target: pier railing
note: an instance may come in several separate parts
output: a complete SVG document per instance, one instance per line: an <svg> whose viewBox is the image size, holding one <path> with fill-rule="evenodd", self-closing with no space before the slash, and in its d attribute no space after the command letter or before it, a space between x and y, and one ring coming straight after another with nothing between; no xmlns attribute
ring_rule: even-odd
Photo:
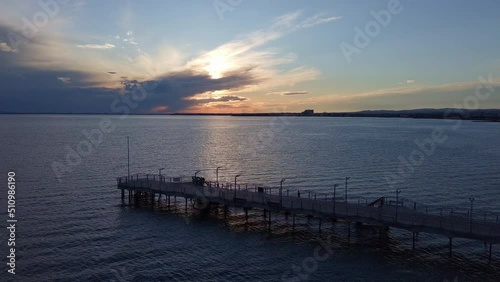
<svg viewBox="0 0 500 282"><path fill-rule="evenodd" d="M172 177L159 175L145 174L137 174L129 177L119 177L117 180L118 188L127 189L143 190L171 195L177 195L222 203L267 209L271 209L336 218L343 218L350 221L358 221L370 224L400 227L417 232L445 233L452 237L460 237L478 239L495 243L500 242L500 223L498 214L491 212L473 216L463 208L452 209L444 208L432 208L412 202L406 199L384 198L382 206L368 206L369 200L364 198L359 198L357 202L345 202L343 198L337 198L335 202L332 197L314 197L312 192L287 194L282 191L282 195L275 189L263 189L267 187L236 185L236 189L228 183L206 182L203 186L194 183L193 177L189 176Z"/></svg>

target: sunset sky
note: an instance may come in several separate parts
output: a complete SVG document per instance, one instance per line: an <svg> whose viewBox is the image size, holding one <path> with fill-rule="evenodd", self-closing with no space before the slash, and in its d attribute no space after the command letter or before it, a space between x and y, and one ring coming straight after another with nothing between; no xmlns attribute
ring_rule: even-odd
<svg viewBox="0 0 500 282"><path fill-rule="evenodd" d="M0 6L0 112L111 113L124 106L136 113L198 112L297 112L311 108L317 112L458 107L500 108L500 98L498 91L473 105L471 98L479 87L494 89L500 88L500 38L498 30L500 23L500 2L492 0L476 1L413 1L409 0L351 1L330 0L302 1L224 0L118 1L48 0L32 1L2 0ZM140 99L134 100L133 92L142 93Z"/></svg>

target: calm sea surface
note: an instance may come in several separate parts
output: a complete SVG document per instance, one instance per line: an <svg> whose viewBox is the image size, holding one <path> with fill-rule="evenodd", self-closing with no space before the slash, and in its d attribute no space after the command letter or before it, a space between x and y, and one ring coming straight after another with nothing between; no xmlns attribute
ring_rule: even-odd
<svg viewBox="0 0 500 282"><path fill-rule="evenodd" d="M420 233L415 253L411 249L411 232L392 229L381 235L375 228L354 226L350 244L347 243L347 227L341 223L324 223L322 233L318 233L318 221L301 217L296 233L291 233L291 218L277 215L270 233L267 229L261 211L253 211L248 225L241 210L231 210L228 222L224 223L220 211L214 210L204 214L190 208L186 215L181 198L176 208L167 209L164 200L154 208L122 206L115 177L127 175L127 147L126 136L130 136L131 173L158 173L158 168L164 167L163 175L192 175L199 169L204 177L215 180L215 168L220 165L219 181L234 182L234 176L239 173L238 183L256 183L275 186L285 177L284 188L296 193L297 189L309 189L322 193L332 193L334 183L340 183L336 197L344 197L345 177L349 177L348 196L350 201L373 200L382 196L395 196L395 189L402 190L400 196L432 209L455 207L466 212L470 206L469 197L475 197L474 210L500 212L500 124L465 121L456 127L454 122L435 120L357 118L134 116L122 120L115 116L41 115L0 115L0 170L5 188L9 171L16 172L16 218L16 281L372 281L500 281L500 246L494 246L493 265L487 266L487 253L483 242L454 239L454 257L448 257L448 238ZM68 148L76 149L86 137L82 132L99 128L99 121L110 118L116 129L103 135L103 141L77 164L68 167L71 171L61 172L59 182L52 167L53 162L66 163ZM7 273L6 188L2 190L0 207L2 268L0 281L11 281L13 276ZM446 140L440 143L428 154L419 153L418 142L430 138L435 130L441 130ZM318 246L329 246L332 251L323 262L312 259ZM396 186L389 183L400 170Z"/></svg>

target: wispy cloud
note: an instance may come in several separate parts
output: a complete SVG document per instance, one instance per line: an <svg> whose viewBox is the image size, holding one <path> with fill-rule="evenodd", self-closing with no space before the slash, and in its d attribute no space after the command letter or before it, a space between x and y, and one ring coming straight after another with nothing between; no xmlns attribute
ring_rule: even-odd
<svg viewBox="0 0 500 282"><path fill-rule="evenodd" d="M57 77L57 79L64 83L68 83L67 84L71 82L71 78L69 77Z"/></svg>
<svg viewBox="0 0 500 282"><path fill-rule="evenodd" d="M406 81L402 81L397 84L401 85L406 85L413 84L417 81L413 80L404 80Z"/></svg>
<svg viewBox="0 0 500 282"><path fill-rule="evenodd" d="M278 27L280 26L289 27L293 26L294 22L301 16L302 12L300 11L296 11L294 12L288 13L278 17L274 20L274 24L273 27Z"/></svg>
<svg viewBox="0 0 500 282"><path fill-rule="evenodd" d="M269 95L277 95L286 96L303 95L307 95L311 93L307 91L281 91L279 92L270 92L266 94Z"/></svg>
<svg viewBox="0 0 500 282"><path fill-rule="evenodd" d="M115 45L108 43L106 43L101 45L97 44L91 44L77 45L78 48L82 48L97 49L111 49L116 47Z"/></svg>
<svg viewBox="0 0 500 282"><path fill-rule="evenodd" d="M161 105L162 106L157 106L152 108L150 111L152 113L167 113L169 108L167 106Z"/></svg>
<svg viewBox="0 0 500 282"><path fill-rule="evenodd" d="M17 50L12 48L4 42L0 42L0 51L7 52L17 52Z"/></svg>
<svg viewBox="0 0 500 282"><path fill-rule="evenodd" d="M233 95L226 95L228 96L214 97L205 98L197 99L190 99L190 101L192 101L197 102L195 103L199 105L202 104L216 103L227 102L236 102L247 101L248 99L249 98Z"/></svg>
<svg viewBox="0 0 500 282"><path fill-rule="evenodd" d="M302 22L299 26L303 28L307 28L312 27L316 25L327 23L340 20L343 17L338 16L322 17L322 15L320 14L318 14L314 16L309 18Z"/></svg>
<svg viewBox="0 0 500 282"><path fill-rule="evenodd" d="M298 56L292 53L284 54L280 54L276 49L264 48L267 44L297 30L302 27L311 27L318 24L334 21L336 17L323 18L318 15L314 16L300 22L301 14L300 10L276 18L268 28L260 30L240 36L236 39L221 45L212 50L203 53L199 56L190 61L187 65L188 68L202 70L208 73L214 79L218 79L222 77L227 73L244 70L249 70L252 75L262 81L257 85L249 85L239 91L242 92L252 92L263 91L281 86L292 86L300 82L313 80L319 78L320 72L315 68L305 66L301 66L291 69L287 69L285 65L294 62Z"/></svg>

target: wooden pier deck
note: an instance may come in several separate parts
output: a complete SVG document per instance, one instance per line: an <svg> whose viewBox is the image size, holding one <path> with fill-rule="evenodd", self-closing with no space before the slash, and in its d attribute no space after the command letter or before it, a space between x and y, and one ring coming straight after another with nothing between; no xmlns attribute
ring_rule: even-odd
<svg viewBox="0 0 500 282"><path fill-rule="evenodd" d="M378 206L370 206L365 203L356 203L341 201L325 198L311 198L306 194L302 196L271 194L257 187L234 189L220 187L215 183L210 182L196 183L197 178L189 177L170 177L155 175L140 174L127 177L117 177L117 188L122 191L122 200L125 200L125 190L129 192L129 197L138 192L147 193L154 200L156 195L183 197L187 200L193 199L205 206L217 203L226 207L231 206L243 208L246 212L250 209L260 209L270 212L286 213L293 215L305 215L327 220L340 220L390 228L398 228L407 230L413 233L413 247L415 243L415 234L422 232L442 235L448 237L450 241L450 254L452 249L452 238L463 238L477 240L489 244L490 260L491 256L492 245L500 243L500 223L498 215L488 219L484 219L456 213L429 214L420 211L414 206L410 208L399 202L386 201ZM271 225L271 217L269 217L269 225Z"/></svg>

